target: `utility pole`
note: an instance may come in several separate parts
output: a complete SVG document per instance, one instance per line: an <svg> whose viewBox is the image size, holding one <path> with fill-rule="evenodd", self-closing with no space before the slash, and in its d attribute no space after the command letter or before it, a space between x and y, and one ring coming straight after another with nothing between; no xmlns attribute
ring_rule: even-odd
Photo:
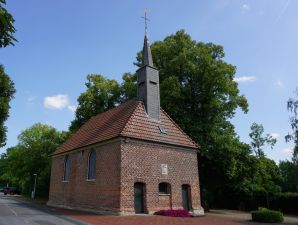
<svg viewBox="0 0 298 225"><path fill-rule="evenodd" d="M33 174L35 178L34 185L34 189L32 193L32 197L31 195L32 199L35 199L36 186L37 174Z"/></svg>

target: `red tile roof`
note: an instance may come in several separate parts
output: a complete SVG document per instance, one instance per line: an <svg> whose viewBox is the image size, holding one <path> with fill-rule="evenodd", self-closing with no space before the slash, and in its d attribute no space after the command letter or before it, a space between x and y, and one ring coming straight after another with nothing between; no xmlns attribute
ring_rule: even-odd
<svg viewBox="0 0 298 225"><path fill-rule="evenodd" d="M162 109L160 113L161 119L159 121L149 118L145 110L143 102L135 100L130 100L123 104L91 118L76 132L58 148L54 151L53 155L54 155L69 151L100 142L119 136L128 137L151 141L164 143L186 147L192 148L196 148L198 147L179 127ZM166 134L161 133L159 126L165 130Z"/></svg>

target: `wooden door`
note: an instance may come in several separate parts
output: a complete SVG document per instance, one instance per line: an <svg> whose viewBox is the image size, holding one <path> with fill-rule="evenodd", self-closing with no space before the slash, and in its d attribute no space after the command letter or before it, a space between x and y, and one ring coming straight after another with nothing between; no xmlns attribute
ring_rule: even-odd
<svg viewBox="0 0 298 225"><path fill-rule="evenodd" d="M190 186L188 185L184 185L186 184L182 185L182 198L183 208L188 211L192 209L191 208L190 203L191 203L190 198Z"/></svg>
<svg viewBox="0 0 298 225"><path fill-rule="evenodd" d="M138 182L134 184L134 203L135 213L143 213L145 212L144 207L144 192L145 184L140 182Z"/></svg>

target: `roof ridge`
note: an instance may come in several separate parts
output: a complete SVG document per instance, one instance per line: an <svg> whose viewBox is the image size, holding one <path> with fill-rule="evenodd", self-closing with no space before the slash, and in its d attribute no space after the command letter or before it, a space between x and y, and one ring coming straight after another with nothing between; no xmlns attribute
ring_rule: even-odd
<svg viewBox="0 0 298 225"><path fill-rule="evenodd" d="M188 134L186 134L174 120L170 117L162 107L160 107L160 109L172 122L176 127L177 128L192 142L198 149L200 146L190 138Z"/></svg>
<svg viewBox="0 0 298 225"><path fill-rule="evenodd" d="M123 136L123 133L126 131L124 131L127 125L135 114L136 110L142 102L143 101L136 100L137 105L136 103L135 106L135 107L133 111L125 123L119 134L121 136Z"/></svg>
<svg viewBox="0 0 298 225"><path fill-rule="evenodd" d="M117 110L115 109L119 109L119 107L123 107L130 102L136 99L130 99L126 101L122 103L121 103L118 105L107 110L92 116L90 119L94 117L95 118L106 114L111 112L112 111ZM87 122L86 120L85 124Z"/></svg>

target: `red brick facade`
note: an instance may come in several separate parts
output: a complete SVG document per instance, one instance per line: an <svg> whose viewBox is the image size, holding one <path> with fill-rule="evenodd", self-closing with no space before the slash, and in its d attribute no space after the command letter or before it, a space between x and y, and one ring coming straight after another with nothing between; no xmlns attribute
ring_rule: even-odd
<svg viewBox="0 0 298 225"><path fill-rule="evenodd" d="M183 184L188 184L191 189L191 206L192 210L202 210L200 200L199 181L197 159L197 154L195 150L150 143L141 141L129 140L128 138L127 142L123 142L121 148L121 212L134 212L134 182L141 182L145 184L146 199L145 204L145 211L152 213L159 210L172 208L175 209L182 209L182 195L181 188ZM159 194L159 183L164 182L170 184L170 195ZM162 175L161 164L166 164L168 168L168 175Z"/></svg>
<svg viewBox="0 0 298 225"><path fill-rule="evenodd" d="M135 182L141 182L145 184L144 201L144 208L146 213L152 213L161 209L172 209L182 208L182 195L181 188L183 184L188 184L191 189L191 209L197 214L202 214L203 210L200 203L199 180L197 166L197 155L195 149L177 147L128 138L117 138L112 141L73 151L68 154L65 154L54 156L52 160L52 168L50 192L49 200L48 204L57 206L92 210L100 212L113 213L125 215L130 214L134 214L135 210L134 205L134 186ZM87 181L88 156L91 149L96 149L96 179L91 181ZM71 161L71 173L69 181L63 181L64 167L64 157L69 154ZM170 194L159 194L159 183L166 182L170 185ZM161 168L161 164L166 164L168 168L168 175L162 175Z"/></svg>
<svg viewBox="0 0 298 225"><path fill-rule="evenodd" d="M97 211L104 211L108 210L118 212L120 207L120 161L121 153L120 155L121 140L113 142L91 148L86 148L79 151L74 151L67 154L60 155L52 158L52 165L49 200L48 204L57 206L74 208L89 209ZM91 149L96 149L96 180L87 180L88 158ZM64 159L66 155L69 155L71 162L71 173L69 181L63 181L64 169Z"/></svg>

